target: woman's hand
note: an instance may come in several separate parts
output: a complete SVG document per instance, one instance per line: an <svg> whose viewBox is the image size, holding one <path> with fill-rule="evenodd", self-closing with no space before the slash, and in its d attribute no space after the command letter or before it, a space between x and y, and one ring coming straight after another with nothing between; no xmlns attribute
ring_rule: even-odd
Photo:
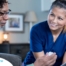
<svg viewBox="0 0 66 66"><path fill-rule="evenodd" d="M57 57L56 53L53 53L53 54L49 56L48 54L45 55L39 58L38 57L34 63L34 66L53 66L56 61Z"/></svg>
<svg viewBox="0 0 66 66"><path fill-rule="evenodd" d="M53 53L53 54L49 56L47 53L45 56L45 60L43 61L47 64L44 65L49 66L53 66L55 64L57 57L56 53Z"/></svg>

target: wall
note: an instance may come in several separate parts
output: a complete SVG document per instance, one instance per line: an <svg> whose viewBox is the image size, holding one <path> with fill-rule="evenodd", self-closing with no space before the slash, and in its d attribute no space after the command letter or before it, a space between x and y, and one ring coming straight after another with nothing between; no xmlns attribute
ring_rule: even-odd
<svg viewBox="0 0 66 66"><path fill-rule="evenodd" d="M37 16L38 21L36 22L42 22L40 21L46 20L48 12L42 12L41 9L41 0L7 0L12 4L9 4L9 6L12 11L13 12L20 13L24 13L24 14L28 11L32 10L35 11L35 12ZM10 42L13 43L27 43L29 40L29 23L24 23L24 33L11 33L9 34L10 38Z"/></svg>

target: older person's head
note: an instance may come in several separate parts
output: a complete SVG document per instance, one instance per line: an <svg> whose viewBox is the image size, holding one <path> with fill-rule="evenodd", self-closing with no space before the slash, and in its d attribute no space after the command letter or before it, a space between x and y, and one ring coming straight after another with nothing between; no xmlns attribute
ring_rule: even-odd
<svg viewBox="0 0 66 66"><path fill-rule="evenodd" d="M10 11L9 7L8 6L8 1L6 0L0 0L0 25L1 27L5 25L5 24L8 19L8 15Z"/></svg>

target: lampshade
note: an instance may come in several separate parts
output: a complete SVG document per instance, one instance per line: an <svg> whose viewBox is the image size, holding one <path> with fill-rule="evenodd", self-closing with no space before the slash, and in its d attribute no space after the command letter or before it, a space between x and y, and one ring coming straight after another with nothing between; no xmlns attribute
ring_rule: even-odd
<svg viewBox="0 0 66 66"><path fill-rule="evenodd" d="M28 22L36 22L37 20L37 19L36 15L34 11L28 11L25 16L25 20L23 21Z"/></svg>

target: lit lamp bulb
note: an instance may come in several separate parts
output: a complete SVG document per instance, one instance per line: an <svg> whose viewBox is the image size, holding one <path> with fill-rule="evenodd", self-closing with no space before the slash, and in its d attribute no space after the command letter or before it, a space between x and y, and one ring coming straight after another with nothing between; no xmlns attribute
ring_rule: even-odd
<svg viewBox="0 0 66 66"><path fill-rule="evenodd" d="M7 40L8 36L7 34L4 34L4 40Z"/></svg>
<svg viewBox="0 0 66 66"><path fill-rule="evenodd" d="M5 33L3 35L4 40L3 43L9 43L8 39L8 35L9 34Z"/></svg>

